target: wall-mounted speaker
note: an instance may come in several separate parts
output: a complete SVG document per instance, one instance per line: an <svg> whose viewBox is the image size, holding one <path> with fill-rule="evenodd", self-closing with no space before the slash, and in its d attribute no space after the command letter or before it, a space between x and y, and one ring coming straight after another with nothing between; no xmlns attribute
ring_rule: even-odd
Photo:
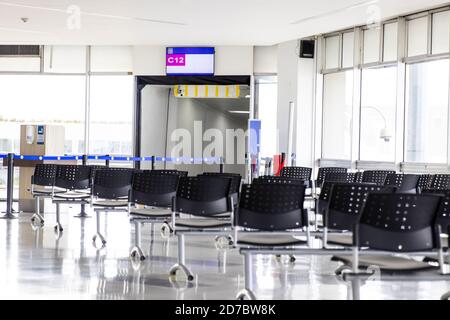
<svg viewBox="0 0 450 320"><path fill-rule="evenodd" d="M315 48L315 41L313 40L301 40L300 47L300 58L308 58L312 59L314 58Z"/></svg>

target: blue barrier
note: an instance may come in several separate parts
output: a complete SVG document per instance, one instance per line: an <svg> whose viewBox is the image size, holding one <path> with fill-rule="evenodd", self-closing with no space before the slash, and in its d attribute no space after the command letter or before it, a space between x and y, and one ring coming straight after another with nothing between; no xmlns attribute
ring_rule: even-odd
<svg viewBox="0 0 450 320"><path fill-rule="evenodd" d="M221 158L214 157L208 158L190 158L182 157L178 158L157 156L155 157L144 157L122 156L114 156L92 155L88 155L87 160L114 161L142 162L148 161L163 162L197 163L217 163L221 161ZM64 156L47 156L25 155L14 155L14 160L39 161L79 161L83 160L84 155ZM0 159L8 158L8 154L0 154Z"/></svg>

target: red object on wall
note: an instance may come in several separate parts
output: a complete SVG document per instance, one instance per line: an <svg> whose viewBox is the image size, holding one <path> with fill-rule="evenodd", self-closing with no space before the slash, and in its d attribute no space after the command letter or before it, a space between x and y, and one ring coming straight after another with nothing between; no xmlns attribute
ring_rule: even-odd
<svg viewBox="0 0 450 320"><path fill-rule="evenodd" d="M274 166L274 175L276 176L280 176L281 172L281 171L285 166L285 154L283 153L284 154L274 156L274 162L273 160Z"/></svg>

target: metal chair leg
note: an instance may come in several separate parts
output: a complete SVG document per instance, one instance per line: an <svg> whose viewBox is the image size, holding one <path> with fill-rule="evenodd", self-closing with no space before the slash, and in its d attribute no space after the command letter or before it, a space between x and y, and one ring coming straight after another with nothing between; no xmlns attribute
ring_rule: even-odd
<svg viewBox="0 0 450 320"><path fill-rule="evenodd" d="M246 299L251 300L256 300L256 297L251 288L252 286L253 281L252 266L252 255L249 253L245 253L244 256L244 270L245 284L245 288L238 293L235 299L242 300Z"/></svg>
<svg viewBox="0 0 450 320"><path fill-rule="evenodd" d="M95 243L98 237L101 241L103 246L106 244L106 240L102 234L101 235L100 226L100 211L98 210L96 210L96 233L93 237L93 242Z"/></svg>
<svg viewBox="0 0 450 320"><path fill-rule="evenodd" d="M132 249L130 254L131 258L138 258L142 261L146 259L146 258L141 248L141 228L142 224L140 220L135 220L135 245Z"/></svg>
<svg viewBox="0 0 450 320"><path fill-rule="evenodd" d="M33 215L31 219L31 221L32 223L39 222L39 223L42 227L44 224L44 216L40 214L40 197L36 196L35 199L35 203L36 211Z"/></svg>
<svg viewBox="0 0 450 320"><path fill-rule="evenodd" d="M60 222L60 204L58 203L56 203L56 225L54 227L55 232L57 232L61 233L63 230L63 228Z"/></svg>
<svg viewBox="0 0 450 320"><path fill-rule="evenodd" d="M182 271L186 276L188 281L193 281L194 277L192 273L187 267L185 261L185 248L184 235L182 234L178 234L178 263L171 267L169 271L169 275L172 277L176 277L177 271Z"/></svg>

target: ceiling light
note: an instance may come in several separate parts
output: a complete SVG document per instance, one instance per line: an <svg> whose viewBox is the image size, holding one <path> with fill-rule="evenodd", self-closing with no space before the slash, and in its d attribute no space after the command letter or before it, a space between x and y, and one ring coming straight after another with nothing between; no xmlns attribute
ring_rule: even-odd
<svg viewBox="0 0 450 320"><path fill-rule="evenodd" d="M240 114L250 114L250 111L242 111L236 110L233 110L229 111L229 113Z"/></svg>

